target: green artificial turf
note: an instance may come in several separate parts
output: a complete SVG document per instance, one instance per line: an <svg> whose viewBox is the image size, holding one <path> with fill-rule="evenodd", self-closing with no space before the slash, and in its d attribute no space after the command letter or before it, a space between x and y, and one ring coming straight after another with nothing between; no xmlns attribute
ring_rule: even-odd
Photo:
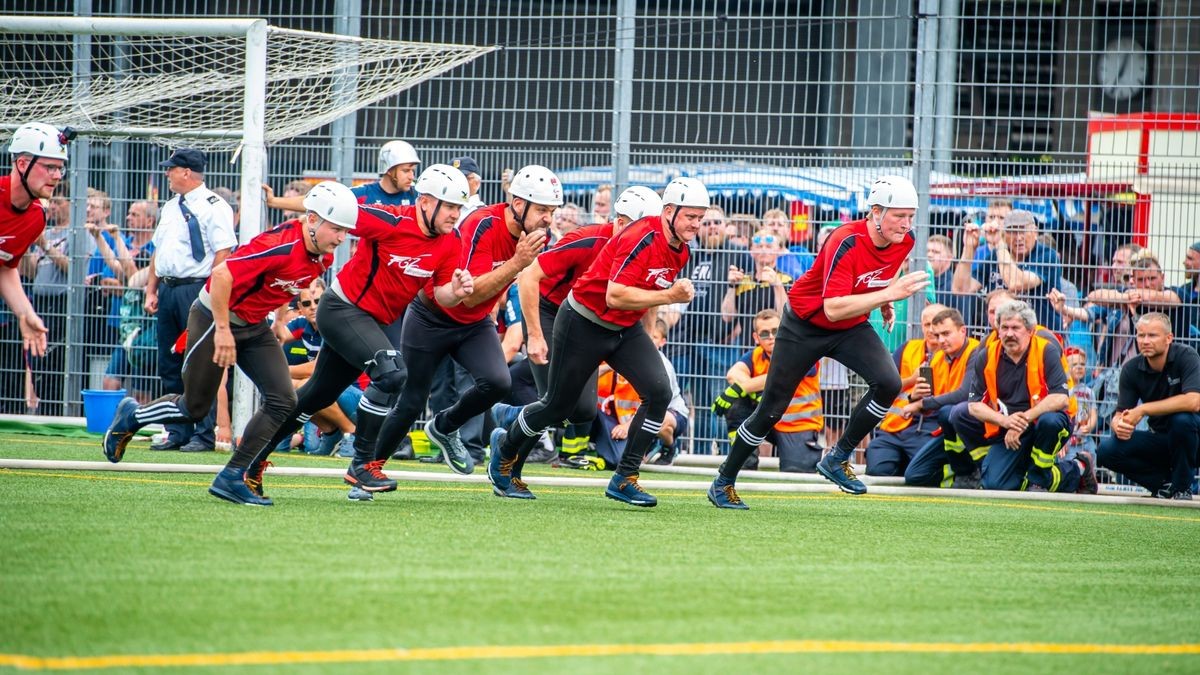
<svg viewBox="0 0 1200 675"><path fill-rule="evenodd" d="M1198 655L1149 655L898 653L889 645L843 653L703 654L491 658L470 649L442 660L312 663L313 653L403 648L730 643L789 640L854 640L879 643L1193 644L1197 641L1200 513L1147 507L837 495L747 495L750 512L721 512L708 505L701 490L659 491L660 507L644 511L606 500L599 488L536 488L537 502L497 499L485 485L402 482L400 490L369 503L350 503L336 479L267 477L276 508L237 507L208 496L206 475L0 470L0 654L45 657L303 652L296 665L113 667L95 672L253 672L257 673L668 672L1193 672L1200 671ZM100 452L85 441L3 436L0 457L97 459ZM224 456L134 451L127 461L223 461ZM290 456L280 462L334 466L334 461Z"/></svg>

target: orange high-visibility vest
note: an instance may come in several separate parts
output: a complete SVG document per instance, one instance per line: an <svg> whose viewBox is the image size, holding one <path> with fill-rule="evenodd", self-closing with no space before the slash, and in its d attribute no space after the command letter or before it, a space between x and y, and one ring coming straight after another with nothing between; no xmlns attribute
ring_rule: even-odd
<svg viewBox="0 0 1200 675"><path fill-rule="evenodd" d="M963 382L971 355L980 345L980 341L969 337L959 357L951 363L943 350L937 351L929 362L934 374L933 395L937 396L957 390Z"/></svg>
<svg viewBox="0 0 1200 675"><path fill-rule="evenodd" d="M1043 367L1045 347L1050 341L1036 334L1032 335L1026 362L1026 382L1030 398L1030 408L1035 406L1048 395ZM994 410L1000 410L997 382L997 371L1002 348L999 339L989 342L987 349L987 359L984 370L986 393L984 401ZM992 437L1000 431L999 427L990 423L985 423L985 437ZM1068 415L1074 416L1073 406L1069 405ZM1072 385L1068 374L1068 391Z"/></svg>
<svg viewBox="0 0 1200 675"><path fill-rule="evenodd" d="M915 339L909 341L903 348L899 370L900 378L904 379L915 373L926 358L925 339ZM880 429L885 432L896 433L908 427L913 420L903 416L902 408L910 402L906 392L901 392L894 400L889 411L880 424Z"/></svg>
<svg viewBox="0 0 1200 675"><path fill-rule="evenodd" d="M614 403L614 410L619 423L626 424L633 418L641 402L640 397L629 382L614 371L611 370L598 378L598 391L599 399L598 404L602 404L610 395Z"/></svg>
<svg viewBox="0 0 1200 675"><path fill-rule="evenodd" d="M788 406L780 420L774 427L775 430L786 433L805 431L819 431L824 428L823 413L823 403L820 392L819 373L819 362L810 371L799 383ZM765 374L769 367L770 360L764 349L760 346L754 349L751 355L751 377Z"/></svg>

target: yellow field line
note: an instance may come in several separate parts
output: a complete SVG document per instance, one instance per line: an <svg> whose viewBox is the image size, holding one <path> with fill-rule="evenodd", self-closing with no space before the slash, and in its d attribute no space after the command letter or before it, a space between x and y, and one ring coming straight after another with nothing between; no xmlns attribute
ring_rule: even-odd
<svg viewBox="0 0 1200 675"><path fill-rule="evenodd" d="M1087 509L1064 505L1034 504L946 497L887 495L865 495L847 498L839 493L821 494L768 494L754 493L753 500L784 500L788 501L844 499L963 505L978 507L991 507L1118 517L1183 522L1200 523L1200 517L1192 517ZM51 472L35 470L0 468L0 475L48 477L79 480L193 486L208 486L210 481L172 480L128 477L123 475L93 474L74 472ZM457 492L490 493L490 488L446 485L414 486L401 484L398 492ZM347 490L346 486L339 483L326 485L283 483L271 480L270 488L324 490ZM595 490L586 488L538 486L538 493L557 494L590 494ZM676 492L686 492L690 490L672 490Z"/></svg>
<svg viewBox="0 0 1200 675"><path fill-rule="evenodd" d="M109 655L86 657L41 657L0 653L0 665L25 670L88 670L114 668L212 666L387 662L484 660L621 656L675 656L872 653L907 653L940 654L955 653L1065 655L1200 655L1200 644L986 643L938 643L795 640L721 643L548 645L544 646L471 646L434 648L313 651L260 651L256 652L142 655Z"/></svg>

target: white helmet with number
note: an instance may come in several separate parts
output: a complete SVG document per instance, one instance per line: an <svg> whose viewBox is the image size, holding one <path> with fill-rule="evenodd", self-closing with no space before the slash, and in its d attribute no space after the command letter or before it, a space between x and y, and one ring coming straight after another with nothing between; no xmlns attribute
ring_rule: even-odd
<svg viewBox="0 0 1200 675"><path fill-rule="evenodd" d="M518 171L512 180L509 190L510 195L524 199L529 202L547 206L560 206L564 203L562 186L557 177L550 169L539 165L528 165Z"/></svg>
<svg viewBox="0 0 1200 675"><path fill-rule="evenodd" d="M867 207L879 205L884 208L917 209L919 200L916 189L912 182L906 178L894 175L886 175L878 178L872 186L867 198Z"/></svg>
<svg viewBox="0 0 1200 675"><path fill-rule="evenodd" d="M641 186L631 186L622 192L613 206L613 210L616 214L627 217L633 222L649 216L657 216L661 214L663 206L662 200L656 192L647 187Z"/></svg>
<svg viewBox="0 0 1200 675"><path fill-rule="evenodd" d="M662 199L664 205L673 205L681 207L687 207L708 208L711 203L707 189L698 179L687 177L681 177L673 180L666 186Z"/></svg>
<svg viewBox="0 0 1200 675"><path fill-rule="evenodd" d="M378 173L383 174L395 166L401 164L421 164L420 159L412 145L402 140L393 140L383 145L380 150L378 158Z"/></svg>
<svg viewBox="0 0 1200 675"><path fill-rule="evenodd" d="M314 186L303 199L303 205L306 210L315 213L324 220L343 228L353 231L357 221L359 210L357 198L348 187L335 181L323 181Z"/></svg>
<svg viewBox="0 0 1200 675"><path fill-rule="evenodd" d="M9 146L8 152L13 155L28 154L38 157L67 160L68 158L64 134L58 129L50 124L38 122L32 122L20 126L15 132Z"/></svg>
<svg viewBox="0 0 1200 675"><path fill-rule="evenodd" d="M467 178L459 169L445 164L434 164L425 169L416 180L414 188L418 194L430 195L441 201L464 206L468 201L470 192Z"/></svg>

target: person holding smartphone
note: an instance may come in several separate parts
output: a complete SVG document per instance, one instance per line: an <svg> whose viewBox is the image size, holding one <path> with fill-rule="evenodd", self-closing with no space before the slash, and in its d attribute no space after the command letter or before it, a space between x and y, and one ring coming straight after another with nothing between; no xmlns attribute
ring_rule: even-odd
<svg viewBox="0 0 1200 675"><path fill-rule="evenodd" d="M929 364L940 346L933 332L933 318L948 307L938 304L929 304L921 313L922 338L910 340L893 352L893 359L901 377L902 388L866 449L866 474L876 476L902 476L913 457L932 437L932 433L938 426L936 420L908 414L903 409L909 404L933 393L933 375Z"/></svg>

